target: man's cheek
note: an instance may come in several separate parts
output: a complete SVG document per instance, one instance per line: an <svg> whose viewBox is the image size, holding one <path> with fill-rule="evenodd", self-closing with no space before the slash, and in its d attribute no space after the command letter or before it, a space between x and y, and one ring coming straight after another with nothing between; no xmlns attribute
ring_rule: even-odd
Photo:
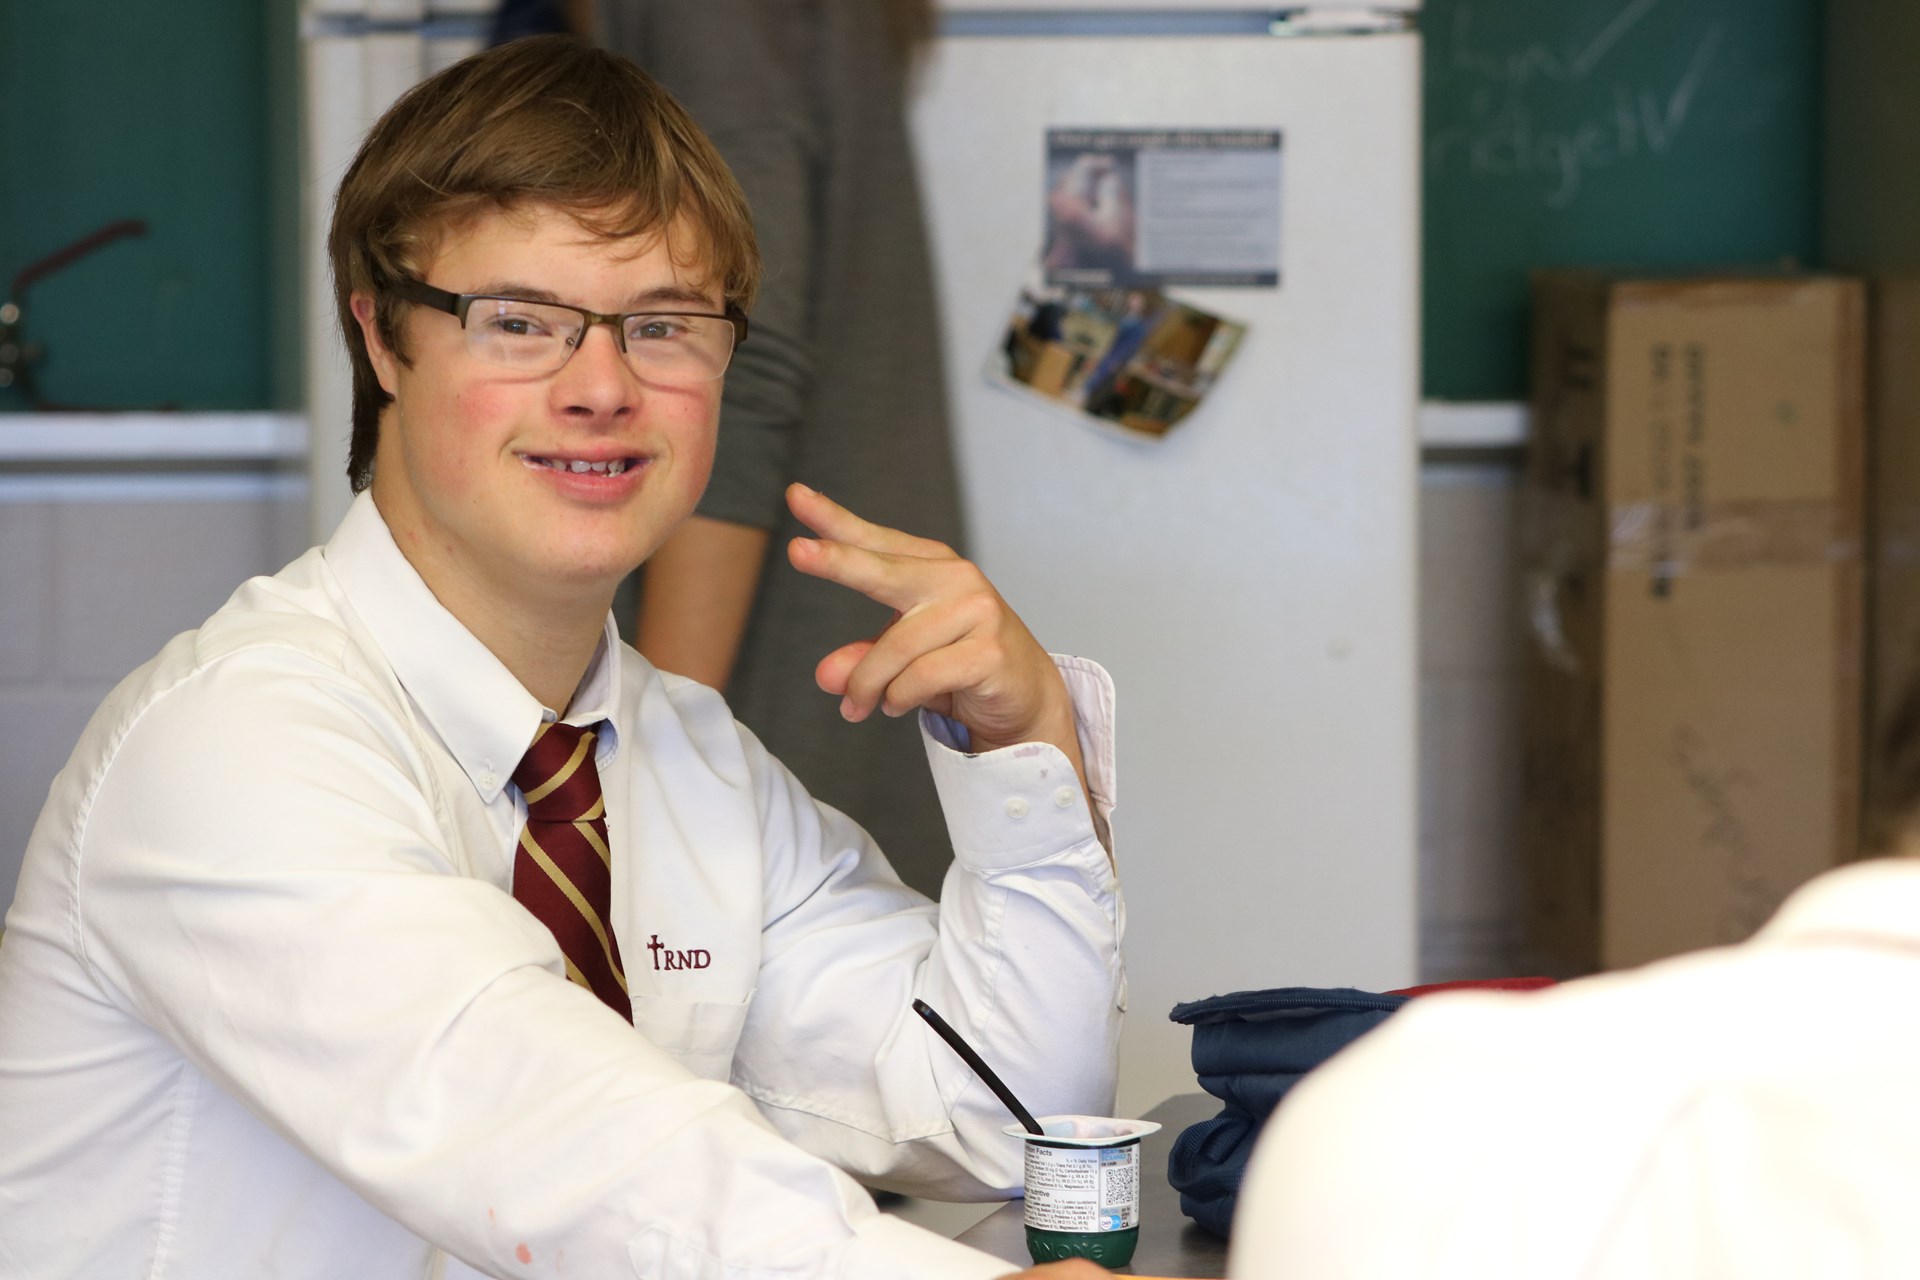
<svg viewBox="0 0 1920 1280"><path fill-rule="evenodd" d="M463 390L451 400L441 434L441 443L451 472L467 481L477 481L489 466L522 466L518 451L538 443L513 425L518 417L518 400L509 389L481 385Z"/></svg>
<svg viewBox="0 0 1920 1280"><path fill-rule="evenodd" d="M703 493L710 479L715 464L715 448L710 440L691 462L690 471L693 478L693 488L696 495Z"/></svg>
<svg viewBox="0 0 1920 1280"><path fill-rule="evenodd" d="M478 382L462 388L453 400L453 427L477 434L491 428L502 429L516 418L520 397L514 387Z"/></svg>
<svg viewBox="0 0 1920 1280"><path fill-rule="evenodd" d="M709 404L701 405L677 431L674 452L675 464L695 499L704 492L713 471L717 449L719 398L716 390Z"/></svg>

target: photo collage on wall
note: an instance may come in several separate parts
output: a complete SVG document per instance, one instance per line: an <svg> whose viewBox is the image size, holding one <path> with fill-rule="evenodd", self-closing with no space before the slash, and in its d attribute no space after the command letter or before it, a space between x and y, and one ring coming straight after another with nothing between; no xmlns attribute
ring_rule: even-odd
<svg viewBox="0 0 1920 1280"><path fill-rule="evenodd" d="M1000 350L989 360L988 377L1140 437L1157 438L1192 413L1212 388L1245 336L1246 326L1167 295L1167 286L1274 288L1279 284L1282 133L1274 129L1051 129L1047 134L1044 249L1011 310Z"/></svg>

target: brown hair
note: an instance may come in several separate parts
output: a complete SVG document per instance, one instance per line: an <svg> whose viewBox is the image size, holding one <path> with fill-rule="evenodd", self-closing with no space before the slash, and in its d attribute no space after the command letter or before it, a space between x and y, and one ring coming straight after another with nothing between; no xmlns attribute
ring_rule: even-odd
<svg viewBox="0 0 1920 1280"><path fill-rule="evenodd" d="M418 270L448 230L483 212L537 204L567 209L590 234L616 240L685 225L698 238L693 248L729 304L748 309L758 286L760 265L749 212L740 189L712 144L668 93L630 62L568 35L522 39L469 57L409 90L374 125L341 183L328 242L338 314L352 367L353 417L348 477L356 493L370 483L381 411L392 398L382 389L351 307L352 293L368 293L375 301L375 319L382 341L404 361L393 282Z"/></svg>

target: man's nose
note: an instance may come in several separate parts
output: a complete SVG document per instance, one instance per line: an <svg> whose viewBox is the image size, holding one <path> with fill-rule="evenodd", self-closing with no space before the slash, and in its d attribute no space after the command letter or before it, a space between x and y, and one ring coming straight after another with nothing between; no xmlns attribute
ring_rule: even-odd
<svg viewBox="0 0 1920 1280"><path fill-rule="evenodd" d="M619 348L618 337L610 324L591 324L581 336L578 347L555 377L554 391L563 412L596 416L614 416L631 411L640 397L640 384Z"/></svg>

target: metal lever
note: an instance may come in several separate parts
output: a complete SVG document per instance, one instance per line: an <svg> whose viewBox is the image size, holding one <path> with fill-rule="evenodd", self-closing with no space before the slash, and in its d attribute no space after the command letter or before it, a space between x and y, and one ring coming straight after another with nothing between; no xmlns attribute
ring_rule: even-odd
<svg viewBox="0 0 1920 1280"><path fill-rule="evenodd" d="M41 399L33 368L45 358L44 344L28 341L24 335L26 293L31 284L68 266L79 259L120 238L143 236L149 231L146 221L135 219L116 220L27 265L12 278L8 300L0 304L0 388L17 387L36 408L58 408Z"/></svg>

